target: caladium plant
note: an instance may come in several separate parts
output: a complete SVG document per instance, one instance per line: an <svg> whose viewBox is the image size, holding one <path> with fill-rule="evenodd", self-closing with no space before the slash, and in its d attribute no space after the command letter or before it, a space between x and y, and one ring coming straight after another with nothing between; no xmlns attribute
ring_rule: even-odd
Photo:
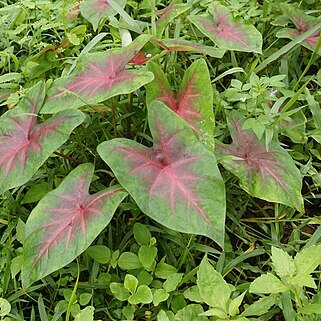
<svg viewBox="0 0 321 321"><path fill-rule="evenodd" d="M104 142L98 146L98 153L113 171L120 183L130 194L144 213L167 227L183 232L208 236L222 246L224 239L225 205L225 192L224 183L219 172L214 154L201 144L188 124L163 103L159 101L155 101L150 104L148 111L149 126L153 137L153 146L149 148L131 140L119 138Z"/></svg>
<svg viewBox="0 0 321 321"><path fill-rule="evenodd" d="M157 19L156 28L157 28L156 35L157 37L161 37L164 32L165 29L168 24L169 23L178 16L188 10L191 6L190 4L184 3L178 3L174 0L164 9L159 11L160 16L158 20Z"/></svg>
<svg viewBox="0 0 321 321"><path fill-rule="evenodd" d="M202 33L208 37L221 49L261 53L262 49L262 35L255 27L248 22L240 18L234 18L233 15L228 8L224 6L218 1L213 1L208 8L209 14L203 16L201 15L191 15L187 17Z"/></svg>
<svg viewBox="0 0 321 321"><path fill-rule="evenodd" d="M69 77L61 77L54 81L48 92L44 106L41 113L53 113L65 109L75 108L89 104L96 104L116 95L131 93L147 83L153 80L153 74L143 69L127 69L126 65L149 40L151 36L143 35L138 37L129 45L120 49L111 49L104 52L91 53L85 54L78 58L77 65L75 69Z"/></svg>
<svg viewBox="0 0 321 321"><path fill-rule="evenodd" d="M48 193L38 204L31 213L26 224L25 237L23 252L22 281L24 287L28 287L32 283L37 280L64 266L72 261L86 249L110 221L117 207L127 194L120 186L114 186L101 191L93 195L88 193L89 186L94 172L94 166L88 163L80 165L70 173L59 186L58 188Z"/></svg>
<svg viewBox="0 0 321 321"><path fill-rule="evenodd" d="M295 29L291 28L285 28L279 31L276 35L281 38L288 38L292 40L296 38L305 32L311 29L315 26L321 22L321 19L308 15L302 11L292 5L288 4L279 4L283 12L294 24L296 28ZM320 34L320 30L316 30L312 35L308 36L305 40L301 42L302 45L310 50L314 50L317 44ZM321 54L321 49L319 49L318 53Z"/></svg>
<svg viewBox="0 0 321 321"><path fill-rule="evenodd" d="M80 11L83 17L87 20L93 25L93 30L97 30L99 23L102 18L106 18L114 16L114 15L118 13L116 12L108 1L109 0L82 0L81 4L80 5ZM122 7L124 7L126 3L126 0L118 0L117 3Z"/></svg>
<svg viewBox="0 0 321 321"><path fill-rule="evenodd" d="M228 119L228 125L233 143L225 147L217 146L217 152L221 157L220 161L222 165L240 179L240 186L251 195L271 202L281 203L299 210L303 212L303 200L301 195L302 181L300 172L295 165L293 160L286 150L283 149L277 141L272 141L269 146L269 150L266 149L265 142L259 140L253 131L241 129L245 118L238 112L233 112Z"/></svg>
<svg viewBox="0 0 321 321"><path fill-rule="evenodd" d="M209 149L213 150L214 146L214 126L213 103L213 92L210 80L209 72L205 61L201 59L194 62L187 70L183 78L177 93L172 90L165 74L160 67L160 66L153 62L148 63L148 69L154 73L154 80L147 85L147 103L149 106L153 100L160 100L186 121L195 132L199 138Z"/></svg>
<svg viewBox="0 0 321 321"><path fill-rule="evenodd" d="M60 112L40 124L37 120L38 114L43 104L45 96L44 83L40 82L31 88L20 104L0 117L0 194L11 188L19 186L26 183L53 152L63 144L68 138L73 129L83 122L85 117L82 112L75 110Z"/></svg>

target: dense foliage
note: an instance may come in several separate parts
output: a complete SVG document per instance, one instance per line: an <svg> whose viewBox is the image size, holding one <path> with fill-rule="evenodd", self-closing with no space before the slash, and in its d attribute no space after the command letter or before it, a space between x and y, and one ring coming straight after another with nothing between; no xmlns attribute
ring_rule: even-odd
<svg viewBox="0 0 321 321"><path fill-rule="evenodd" d="M142 1L88 0L0 0L0 305L0 320L49 321L75 320L240 321L276 320L321 321L321 282L319 268L321 261L321 230L319 217L321 141L320 85L321 7L316 0L296 2L233 0Z"/></svg>

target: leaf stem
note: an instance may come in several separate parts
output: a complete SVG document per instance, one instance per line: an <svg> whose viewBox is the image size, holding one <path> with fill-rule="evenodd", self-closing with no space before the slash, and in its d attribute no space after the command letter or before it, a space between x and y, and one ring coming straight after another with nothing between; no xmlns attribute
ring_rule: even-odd
<svg viewBox="0 0 321 321"><path fill-rule="evenodd" d="M131 136L131 125L132 123L131 114L133 110L133 93L130 93L129 98L129 112L130 114L128 118L127 129L127 138L130 138Z"/></svg>
<svg viewBox="0 0 321 321"><path fill-rule="evenodd" d="M110 102L112 117L112 124L114 132L114 137L118 137L117 128L116 129L117 124L116 123L115 112L115 108L113 98L110 98Z"/></svg>

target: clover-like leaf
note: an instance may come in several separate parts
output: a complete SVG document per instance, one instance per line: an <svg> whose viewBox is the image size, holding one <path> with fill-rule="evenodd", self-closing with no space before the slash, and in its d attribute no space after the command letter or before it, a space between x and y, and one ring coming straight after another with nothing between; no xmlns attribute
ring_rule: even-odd
<svg viewBox="0 0 321 321"><path fill-rule="evenodd" d="M126 94L134 91L145 84L153 80L153 74L143 69L127 69L126 65L148 41L150 37L146 35L142 35L137 38L129 45L120 49L111 49L104 52L91 53L85 54L78 58L77 65L75 69L69 77L61 77L54 81L49 91L43 108L41 113L52 113L64 109L76 108L88 104L101 102L111 97L121 94Z"/></svg>
<svg viewBox="0 0 321 321"><path fill-rule="evenodd" d="M288 38L292 40L296 38L307 31L311 29L321 22L321 19L312 16L305 13L292 5L288 4L281 3L280 6L283 12L295 25L296 29L290 28L285 28L279 31L276 35L281 38ZM316 30L312 35L308 36L305 40L301 42L302 45L310 50L314 50L317 44L320 34L320 30ZM321 54L321 49L319 49L318 53Z"/></svg>
<svg viewBox="0 0 321 321"><path fill-rule="evenodd" d="M225 147L217 147L218 153L222 155L221 162L224 167L240 179L240 186L251 195L268 201L281 203L297 209L303 212L303 201L301 193L302 184L300 171L299 171L290 155L282 148L278 142L272 141L267 151L264 142L259 140L253 132L248 130L242 130L242 126L244 122L243 116L237 112L233 112L228 121L228 125L233 143Z"/></svg>
<svg viewBox="0 0 321 321"><path fill-rule="evenodd" d="M107 18L111 16L113 16L117 13L113 8L108 1L109 0L83 0L80 4L80 10L83 17L87 20L93 25L93 29L96 30L101 19L103 18ZM126 4L126 0L118 0L117 2L122 8Z"/></svg>
<svg viewBox="0 0 321 321"><path fill-rule="evenodd" d="M169 23L178 16L188 10L191 6L190 4L184 3L178 3L174 0L164 9L157 12L161 15L160 16L156 23L157 32L156 33L157 37L161 37L165 29L168 24Z"/></svg>
<svg viewBox="0 0 321 321"><path fill-rule="evenodd" d="M224 183L219 172L214 154L201 144L188 124L160 101L154 101L149 105L148 116L149 124L154 143L152 147L148 148L136 142L126 139L114 139L103 143L98 146L98 153L111 168L122 186L129 192L143 212L160 223L168 227L182 232L205 235L211 238L222 246L224 238L225 206L225 190Z"/></svg>
<svg viewBox="0 0 321 321"><path fill-rule="evenodd" d="M158 100L163 102L171 109L187 122L195 132L199 138L209 149L213 150L214 146L214 126L213 103L213 92L210 80L209 72L205 61L201 59L194 62L187 70L183 78L177 93L172 90L166 76L162 70L157 64L152 62L148 64L148 69L154 73L154 80L147 85L147 101L148 105L154 100Z"/></svg>
<svg viewBox="0 0 321 321"><path fill-rule="evenodd" d="M242 51L247 52L254 52L261 53L262 49L262 35L255 27L246 21L240 18L234 18L229 9L217 1L213 1L209 7L209 11L211 15L191 15L187 17L202 33L208 37L221 49Z"/></svg>
<svg viewBox="0 0 321 321"><path fill-rule="evenodd" d="M61 112L41 123L37 121L38 113L42 106L45 95L44 84L40 82L34 86L19 104L11 110L2 115L0 119L0 194L11 188L19 186L26 183L53 152L63 144L68 138L73 129L79 125L84 119L84 114L76 110Z"/></svg>
<svg viewBox="0 0 321 321"><path fill-rule="evenodd" d="M94 166L88 163L80 165L69 174L59 186L58 188L48 193L39 203L31 213L26 224L26 238L24 243L23 254L22 283L26 288L33 282L64 266L72 261L86 249L109 222L119 204L127 194L121 187L117 186L103 190L93 195L88 194L89 187L94 171Z"/></svg>
<svg viewBox="0 0 321 321"><path fill-rule="evenodd" d="M200 53L211 56L212 57L218 58L222 58L227 50L211 46L207 46L202 44L189 41L182 39L161 39L163 40L158 40L158 44L165 49L169 51L184 52L193 52Z"/></svg>

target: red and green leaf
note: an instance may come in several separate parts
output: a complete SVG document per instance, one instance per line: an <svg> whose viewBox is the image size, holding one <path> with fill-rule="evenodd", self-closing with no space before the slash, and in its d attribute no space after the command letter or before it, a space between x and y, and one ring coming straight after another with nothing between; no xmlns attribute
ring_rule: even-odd
<svg viewBox="0 0 321 321"><path fill-rule="evenodd" d="M152 80L153 74L143 69L129 69L125 67L129 62L145 44L149 41L150 37L146 35L142 35L137 38L129 45L120 49L112 49L105 52L91 53L85 54L78 58L77 65L75 69L69 77L61 77L54 81L49 91L43 108L41 113L53 113L65 109L75 108L89 104L96 104L117 95L131 93Z"/></svg>
<svg viewBox="0 0 321 321"><path fill-rule="evenodd" d="M294 24L296 28L295 29L291 28L285 28L279 31L276 35L281 38L288 38L292 40L296 38L307 31L311 29L321 22L321 18L316 18L305 13L292 5L288 4L279 4L283 12ZM318 30L309 36L303 41L301 43L302 45L310 50L314 51L318 41L320 34L320 30ZM321 49L319 49L319 54L321 54Z"/></svg>
<svg viewBox="0 0 321 321"><path fill-rule="evenodd" d="M188 124L160 101L155 101L150 104L148 111L149 126L153 137L153 146L148 148L134 141L120 138L111 140L98 145L98 153L113 171L120 183L130 194L144 213L165 226L183 232L208 236L222 246L224 238L225 212L225 190L224 183L219 172L214 154L201 144Z"/></svg>
<svg viewBox="0 0 321 321"><path fill-rule="evenodd" d="M158 40L160 46L165 49L169 51L184 52L194 52L203 54L208 55L215 58L222 58L227 50L211 46L208 46L190 41L189 41L182 39L161 39L163 40Z"/></svg>
<svg viewBox="0 0 321 321"><path fill-rule="evenodd" d="M160 16L156 23L156 36L160 38L162 36L167 25L177 17L186 11L191 7L191 5L186 3L178 3L174 0L164 9L157 12L161 15Z"/></svg>
<svg viewBox="0 0 321 321"><path fill-rule="evenodd" d="M281 203L299 210L303 212L303 200L301 195L302 181L300 172L295 165L293 160L287 152L282 148L278 142L272 141L267 151L264 142L259 140L255 134L251 131L241 129L244 122L243 116L239 112L234 112L228 120L228 124L233 143L225 147L217 147L218 153L221 157L220 161L225 168L230 171L239 178L241 187L251 195L263 199L267 201Z"/></svg>
<svg viewBox="0 0 321 321"><path fill-rule="evenodd" d="M58 188L48 193L38 204L31 213L26 224L26 238L24 243L23 254L22 281L24 287L28 287L32 283L37 280L68 264L84 251L107 225L111 219L118 206L127 194L122 188L118 186L109 188L92 195L88 193L89 187L94 171L94 166L88 163L80 165L68 175Z"/></svg>
<svg viewBox="0 0 321 321"><path fill-rule="evenodd" d="M213 92L210 80L209 72L205 61L201 59L194 62L187 70L182 80L181 84L177 93L172 90L166 76L160 67L156 63L152 62L148 64L148 69L154 73L154 80L147 85L147 102L148 106L154 100L158 100L164 103L188 123L203 143L213 151L214 145L214 126L213 103Z"/></svg>
<svg viewBox="0 0 321 321"><path fill-rule="evenodd" d="M68 138L73 129L83 122L84 116L81 112L76 110L61 112L41 123L37 121L38 113L42 106L45 95L44 85L40 82L29 91L20 104L4 114L0 119L0 194L11 188L25 184L52 153L64 143Z"/></svg>
<svg viewBox="0 0 321 321"><path fill-rule="evenodd" d="M93 30L97 30L99 23L102 18L108 18L108 17L116 15L117 13L113 8L108 1L109 0L82 0L81 4L80 5L80 9L81 15L93 25ZM124 7L126 3L126 0L118 0L117 3L122 7Z"/></svg>
<svg viewBox="0 0 321 321"><path fill-rule="evenodd" d="M218 2L214 0L211 4L209 8L210 15L203 16L197 15L191 15L187 17L202 33L208 37L221 49L261 53L262 49L262 35L255 27L246 21L240 18L234 18L229 9Z"/></svg>

